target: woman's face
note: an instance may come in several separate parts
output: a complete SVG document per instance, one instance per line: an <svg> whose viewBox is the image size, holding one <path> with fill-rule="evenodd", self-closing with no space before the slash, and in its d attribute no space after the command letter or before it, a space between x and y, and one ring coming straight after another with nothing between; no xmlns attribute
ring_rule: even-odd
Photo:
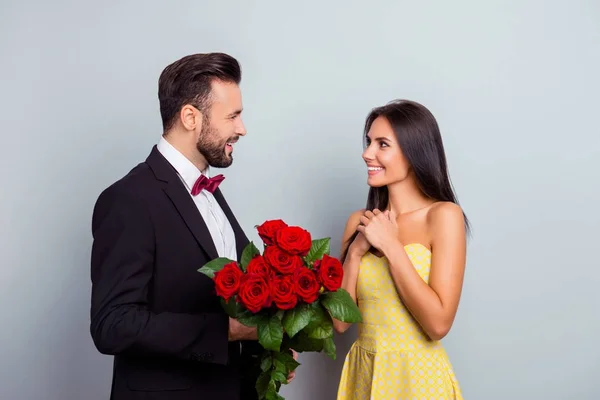
<svg viewBox="0 0 600 400"><path fill-rule="evenodd" d="M372 187L381 187L405 180L409 176L410 166L402 152L395 134L388 120L384 117L380 116L375 119L371 126L366 138L366 148L362 155L363 159L366 163L368 168L368 184Z"/></svg>

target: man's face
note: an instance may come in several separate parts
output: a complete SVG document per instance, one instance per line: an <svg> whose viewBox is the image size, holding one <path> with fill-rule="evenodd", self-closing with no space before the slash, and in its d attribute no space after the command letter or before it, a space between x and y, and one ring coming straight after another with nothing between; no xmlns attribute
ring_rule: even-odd
<svg viewBox="0 0 600 400"><path fill-rule="evenodd" d="M241 92L239 86L234 83L227 83L215 80L212 84L211 101L208 111L205 113L202 124L197 143L197 149L205 158L209 166L217 168L225 168L230 166L233 161L233 147L240 137L246 135L246 130L241 118L242 107Z"/></svg>

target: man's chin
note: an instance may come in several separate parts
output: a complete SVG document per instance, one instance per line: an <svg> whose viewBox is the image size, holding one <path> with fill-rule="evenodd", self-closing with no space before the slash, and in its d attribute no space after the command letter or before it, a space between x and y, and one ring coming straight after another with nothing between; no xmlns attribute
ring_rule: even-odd
<svg viewBox="0 0 600 400"><path fill-rule="evenodd" d="M224 158L217 161L214 161L208 164L214 168L222 168L220 169L226 168L232 165L233 161L233 159L232 155L229 155Z"/></svg>
<svg viewBox="0 0 600 400"><path fill-rule="evenodd" d="M225 154L225 158L223 161L224 165L225 163L227 168L228 167L233 163L233 152L230 152Z"/></svg>

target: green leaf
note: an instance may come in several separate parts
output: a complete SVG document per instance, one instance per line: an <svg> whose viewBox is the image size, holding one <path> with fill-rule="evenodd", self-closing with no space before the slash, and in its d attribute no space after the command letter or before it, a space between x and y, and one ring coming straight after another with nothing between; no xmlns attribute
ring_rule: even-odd
<svg viewBox="0 0 600 400"><path fill-rule="evenodd" d="M272 379L277 382L283 383L287 383L287 376L283 373L279 371L275 370L274 370L271 375L271 379Z"/></svg>
<svg viewBox="0 0 600 400"><path fill-rule="evenodd" d="M312 241L311 249L310 250L305 259L309 262L313 262L321 258L326 254L329 255L330 251L330 238L325 238L321 239L316 239Z"/></svg>
<svg viewBox="0 0 600 400"><path fill-rule="evenodd" d="M271 379L271 375L270 372L262 372L259 376L256 383L255 388L256 388L259 399L264 399L266 395Z"/></svg>
<svg viewBox="0 0 600 400"><path fill-rule="evenodd" d="M340 288L335 292L326 293L320 298L323 305L329 312L332 318L348 323L354 323L361 322L362 318L358 307L346 290Z"/></svg>
<svg viewBox="0 0 600 400"><path fill-rule="evenodd" d="M328 317L323 307L320 303L321 302L317 300L317 301L311 304L310 306L312 311L311 320L309 324L309 327L314 327L323 323L327 318Z"/></svg>
<svg viewBox="0 0 600 400"><path fill-rule="evenodd" d="M318 352L322 351L323 347L323 339L317 339L309 338L307 334L303 331L300 331L295 337L291 339L289 343L289 347L299 352Z"/></svg>
<svg viewBox="0 0 600 400"><path fill-rule="evenodd" d="M281 324L281 320L275 315L274 315L268 319L263 319L259 320L258 327L258 336L260 344L267 350L279 351L283 338L283 328Z"/></svg>
<svg viewBox="0 0 600 400"><path fill-rule="evenodd" d="M271 352L267 352L263 358L260 366L262 371L265 372L269 370L270 370L273 365L273 359L270 353Z"/></svg>
<svg viewBox="0 0 600 400"><path fill-rule="evenodd" d="M295 350L299 352L321 352L323 349L323 339L316 339L310 338L306 337L302 339L297 347L294 347Z"/></svg>
<svg viewBox="0 0 600 400"><path fill-rule="evenodd" d="M266 397L267 400L272 400L277 399L278 394L277 393L278 390L276 382L270 376L270 380L267 388Z"/></svg>
<svg viewBox="0 0 600 400"><path fill-rule="evenodd" d="M295 360L290 352L282 352L280 353L275 353L274 363L282 364L285 368L285 372L288 373L295 370L301 364ZM282 368L278 367L277 369Z"/></svg>
<svg viewBox="0 0 600 400"><path fill-rule="evenodd" d="M313 315L313 311L308 304L303 304L295 308L286 312L283 319L283 326L287 334L290 338L295 336L298 332L307 326L310 322Z"/></svg>
<svg viewBox="0 0 600 400"><path fill-rule="evenodd" d="M271 391L267 392L266 396L266 400L286 400L276 392L276 389L273 390L275 391Z"/></svg>
<svg viewBox="0 0 600 400"><path fill-rule="evenodd" d="M249 263L255 256L260 254L259 250L258 249L252 241L244 248L244 249L241 256L241 262L240 260L242 270L245 272L247 267Z"/></svg>
<svg viewBox="0 0 600 400"><path fill-rule="evenodd" d="M242 306L238 303L236 302L234 297L232 297L226 302L222 297L220 300L222 307L231 318L237 318L238 314L239 313L243 311L243 310Z"/></svg>
<svg viewBox="0 0 600 400"><path fill-rule="evenodd" d="M275 358L272 363L273 363L274 370L277 371L284 373L286 372L286 364L281 361Z"/></svg>
<svg viewBox="0 0 600 400"><path fill-rule="evenodd" d="M306 328L304 328L304 332L306 332L309 338L316 339L324 339L333 336L333 323L330 316L325 312L323 306L320 305L319 302L314 302L311 307L313 311L313 314L310 322Z"/></svg>
<svg viewBox="0 0 600 400"><path fill-rule="evenodd" d="M333 337L333 325L331 319L325 319L319 324L314 325L310 324L305 330L309 338L316 339L325 339Z"/></svg>
<svg viewBox="0 0 600 400"><path fill-rule="evenodd" d="M210 278L214 279L215 272L219 271L227 264L233 262L232 260L223 257L219 257L207 263L202 267L198 271L204 274Z"/></svg>
<svg viewBox="0 0 600 400"><path fill-rule="evenodd" d="M254 314L248 310L244 310L238 313L237 318L238 322L244 325L249 327L253 327L258 326L260 322L267 323L269 317L262 314Z"/></svg>
<svg viewBox="0 0 600 400"><path fill-rule="evenodd" d="M323 347L324 351L331 359L335 360L336 358L336 346L333 337L332 337L325 339L323 342L324 346Z"/></svg>

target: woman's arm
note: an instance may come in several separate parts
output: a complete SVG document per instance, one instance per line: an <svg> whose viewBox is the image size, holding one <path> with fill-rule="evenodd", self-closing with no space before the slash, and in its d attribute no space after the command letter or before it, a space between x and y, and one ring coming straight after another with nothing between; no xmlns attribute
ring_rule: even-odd
<svg viewBox="0 0 600 400"><path fill-rule="evenodd" d="M343 264L344 274L341 288L345 289L356 303L356 287L360 262L362 257L370 247L370 246L362 234L359 234L351 244L349 242L356 230L364 211L360 210L353 213L349 218L346 225L342 240L341 248L342 248L341 254L347 251L347 254ZM341 334L345 332L352 324L332 318L335 331Z"/></svg>
<svg viewBox="0 0 600 400"><path fill-rule="evenodd" d="M391 274L400 297L413 316L432 340L439 340L447 335L453 323L457 311L462 289L466 259L466 236L462 211L460 207L452 203L442 203L431 209L428 217L428 221L432 235L432 255L429 284L425 283L414 267L399 240L386 242L381 250L388 259Z"/></svg>

